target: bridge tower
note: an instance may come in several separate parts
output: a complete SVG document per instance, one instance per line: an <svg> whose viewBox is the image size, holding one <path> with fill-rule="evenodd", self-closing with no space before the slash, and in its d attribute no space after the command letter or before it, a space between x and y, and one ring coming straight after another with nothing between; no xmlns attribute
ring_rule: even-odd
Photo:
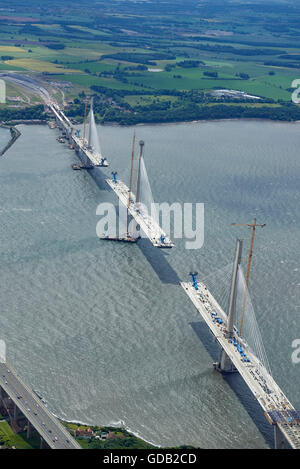
<svg viewBox="0 0 300 469"><path fill-rule="evenodd" d="M288 442L286 438L281 431L278 426L279 425L275 425L274 428L274 449L290 449L291 447Z"/></svg>
<svg viewBox="0 0 300 469"><path fill-rule="evenodd" d="M143 155L144 145L145 145L144 141L141 140L139 143L140 147L139 161L138 170L137 186L136 195L136 203L140 202L140 193L141 175L141 160Z"/></svg>
<svg viewBox="0 0 300 469"><path fill-rule="evenodd" d="M233 271L231 289L228 317L227 324L227 337L232 338L234 334L234 327L236 306L237 290L238 269L241 262L242 250L242 240L238 239L237 240L236 252L235 257ZM224 350L222 349L220 361L219 363L214 364L215 368L219 371L225 373L231 373L237 371L232 362Z"/></svg>

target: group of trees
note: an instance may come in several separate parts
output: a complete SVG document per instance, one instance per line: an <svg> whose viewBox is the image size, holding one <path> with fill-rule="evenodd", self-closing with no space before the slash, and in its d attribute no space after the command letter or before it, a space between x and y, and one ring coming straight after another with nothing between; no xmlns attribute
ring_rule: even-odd
<svg viewBox="0 0 300 469"><path fill-rule="evenodd" d="M61 43L50 43L52 44L47 44L46 47L50 49L57 50L61 50L65 49L65 45Z"/></svg>
<svg viewBox="0 0 300 469"><path fill-rule="evenodd" d="M236 73L236 76L244 80L247 80L251 77L246 73L240 72L242 73Z"/></svg>
<svg viewBox="0 0 300 469"><path fill-rule="evenodd" d="M124 96L137 95L136 91L102 89L102 87L94 86L94 91L100 92L101 96L95 93L94 102L94 110L99 122L103 123L116 122L122 125L134 125L138 123L149 123L170 122L187 121L207 119L250 118L257 118L288 121L300 120L300 108L291 103L278 102L278 106L274 107L267 106L267 103L274 103L273 99L261 99L261 106L251 106L251 101L244 99L234 99L235 105L229 105L232 101L231 97L218 98L198 90L183 91L175 90L157 90L152 93L150 89L142 93L146 96L154 96L149 102L139 103L130 105L124 100ZM84 111L83 99L78 99L68 111L69 117L82 118ZM177 99L160 99L160 95L176 96Z"/></svg>
<svg viewBox="0 0 300 469"><path fill-rule="evenodd" d="M194 45L193 47L198 49L212 52L223 53L229 53L237 55L248 56L253 56L266 55L264 56L273 55L277 55L281 53L286 53L278 49L271 49L248 47L250 48L237 48L229 45L225 45L213 44L215 45L207 44L201 44L199 45Z"/></svg>
<svg viewBox="0 0 300 469"><path fill-rule="evenodd" d="M178 62L177 61L177 66L184 68L197 68L201 65L204 66L205 64L203 61L199 60L186 60Z"/></svg>
<svg viewBox="0 0 300 469"><path fill-rule="evenodd" d="M6 55L8 56L4 55L2 57L1 55L1 60L4 61L12 60L15 58L12 56Z"/></svg>
<svg viewBox="0 0 300 469"><path fill-rule="evenodd" d="M276 60L271 60L267 61L264 61L264 65L269 66L281 67L288 68L295 68L300 69L300 64L296 62L284 62Z"/></svg>
<svg viewBox="0 0 300 469"><path fill-rule="evenodd" d="M153 446L145 442L134 437L129 437L125 438L116 438L106 439L104 442L99 439L94 439L96 438L91 439L88 443L88 449L148 449L153 448Z"/></svg>
<svg viewBox="0 0 300 469"><path fill-rule="evenodd" d="M204 71L203 74L205 76L213 78L218 78L218 72L216 71Z"/></svg>
<svg viewBox="0 0 300 469"><path fill-rule="evenodd" d="M114 54L101 55L101 60L107 59L114 59L114 60L130 62L153 66L157 63L154 61L161 60L175 60L176 56L170 53L154 52L153 51L148 53L124 52L118 52Z"/></svg>
<svg viewBox="0 0 300 469"><path fill-rule="evenodd" d="M240 106L230 106L223 104L218 104L211 106L199 106L193 103L188 103L179 107L171 107L167 110L151 110L135 113L123 113L117 110L113 109L105 115L103 122L110 122L114 121L124 125L133 125L138 123L175 122L181 121L204 120L223 119L244 118L267 119L285 121L291 121L300 120L300 108L294 105L288 105L271 108L267 106L260 107Z"/></svg>
<svg viewBox="0 0 300 469"><path fill-rule="evenodd" d="M46 120L46 116L44 113L44 105L36 105L36 106L20 108L16 109L7 108L0 108L0 122L5 122L17 120Z"/></svg>

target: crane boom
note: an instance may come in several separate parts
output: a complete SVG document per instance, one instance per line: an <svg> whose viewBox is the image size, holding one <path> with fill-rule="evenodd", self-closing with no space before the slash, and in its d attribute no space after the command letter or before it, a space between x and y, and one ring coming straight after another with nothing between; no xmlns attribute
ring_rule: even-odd
<svg viewBox="0 0 300 469"><path fill-rule="evenodd" d="M129 231L129 215L130 199L132 196L132 183L133 171L134 159L135 153L134 155L135 146L135 142L136 134L134 130L132 145L131 167L130 173L130 177L129 192L128 197L127 216L127 236L129 236L128 229Z"/></svg>
<svg viewBox="0 0 300 469"><path fill-rule="evenodd" d="M256 227L260 227L262 228L266 226L266 224L258 224L256 220L256 218L254 218L254 222L253 223L245 224L241 224L233 223L229 226L247 226L248 228L252 228L251 240L249 252L247 269L246 278L245 280L246 284L245 288L244 295L242 310L240 324L240 334L241 336L244 322L245 311L247 296L249 282L251 265L253 255L253 251Z"/></svg>

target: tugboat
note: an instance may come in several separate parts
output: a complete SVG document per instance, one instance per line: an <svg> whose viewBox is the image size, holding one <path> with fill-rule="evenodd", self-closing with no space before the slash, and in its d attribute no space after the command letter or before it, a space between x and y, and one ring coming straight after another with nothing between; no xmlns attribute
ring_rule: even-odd
<svg viewBox="0 0 300 469"><path fill-rule="evenodd" d="M60 137L58 137L57 140L59 143L66 143L66 141L64 137L62 136Z"/></svg>
<svg viewBox="0 0 300 469"><path fill-rule="evenodd" d="M57 127L56 122L52 121L48 121L48 125L50 129L55 129Z"/></svg>

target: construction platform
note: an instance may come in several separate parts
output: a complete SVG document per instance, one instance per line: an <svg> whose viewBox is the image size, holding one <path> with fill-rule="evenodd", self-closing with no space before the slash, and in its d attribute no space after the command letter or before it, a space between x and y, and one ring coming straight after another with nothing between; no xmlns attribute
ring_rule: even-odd
<svg viewBox="0 0 300 469"><path fill-rule="evenodd" d="M283 424L292 425L300 425L300 412L296 410L288 410L282 411L272 410L274 411L265 412L265 415L267 419L271 425Z"/></svg>
<svg viewBox="0 0 300 469"><path fill-rule="evenodd" d="M122 236L111 236L104 234L100 236L100 239L104 240L120 242L136 243L138 239L139 238L136 238L124 235Z"/></svg>
<svg viewBox="0 0 300 469"><path fill-rule="evenodd" d="M92 169L96 166L92 165L75 164L72 164L72 169L75 170L87 170ZM97 165L101 167L103 166L101 165Z"/></svg>
<svg viewBox="0 0 300 469"><path fill-rule="evenodd" d="M121 181L116 182L111 179L107 179L106 181L108 185L112 188L122 203L128 210L129 214L134 218L136 222L144 233L149 239L153 246L160 248L171 248L176 245L168 238L166 234L161 228L157 222L148 214L142 213L137 206L135 202L135 197L132 193L130 200L129 206L128 207L129 193L129 189L126 184Z"/></svg>

